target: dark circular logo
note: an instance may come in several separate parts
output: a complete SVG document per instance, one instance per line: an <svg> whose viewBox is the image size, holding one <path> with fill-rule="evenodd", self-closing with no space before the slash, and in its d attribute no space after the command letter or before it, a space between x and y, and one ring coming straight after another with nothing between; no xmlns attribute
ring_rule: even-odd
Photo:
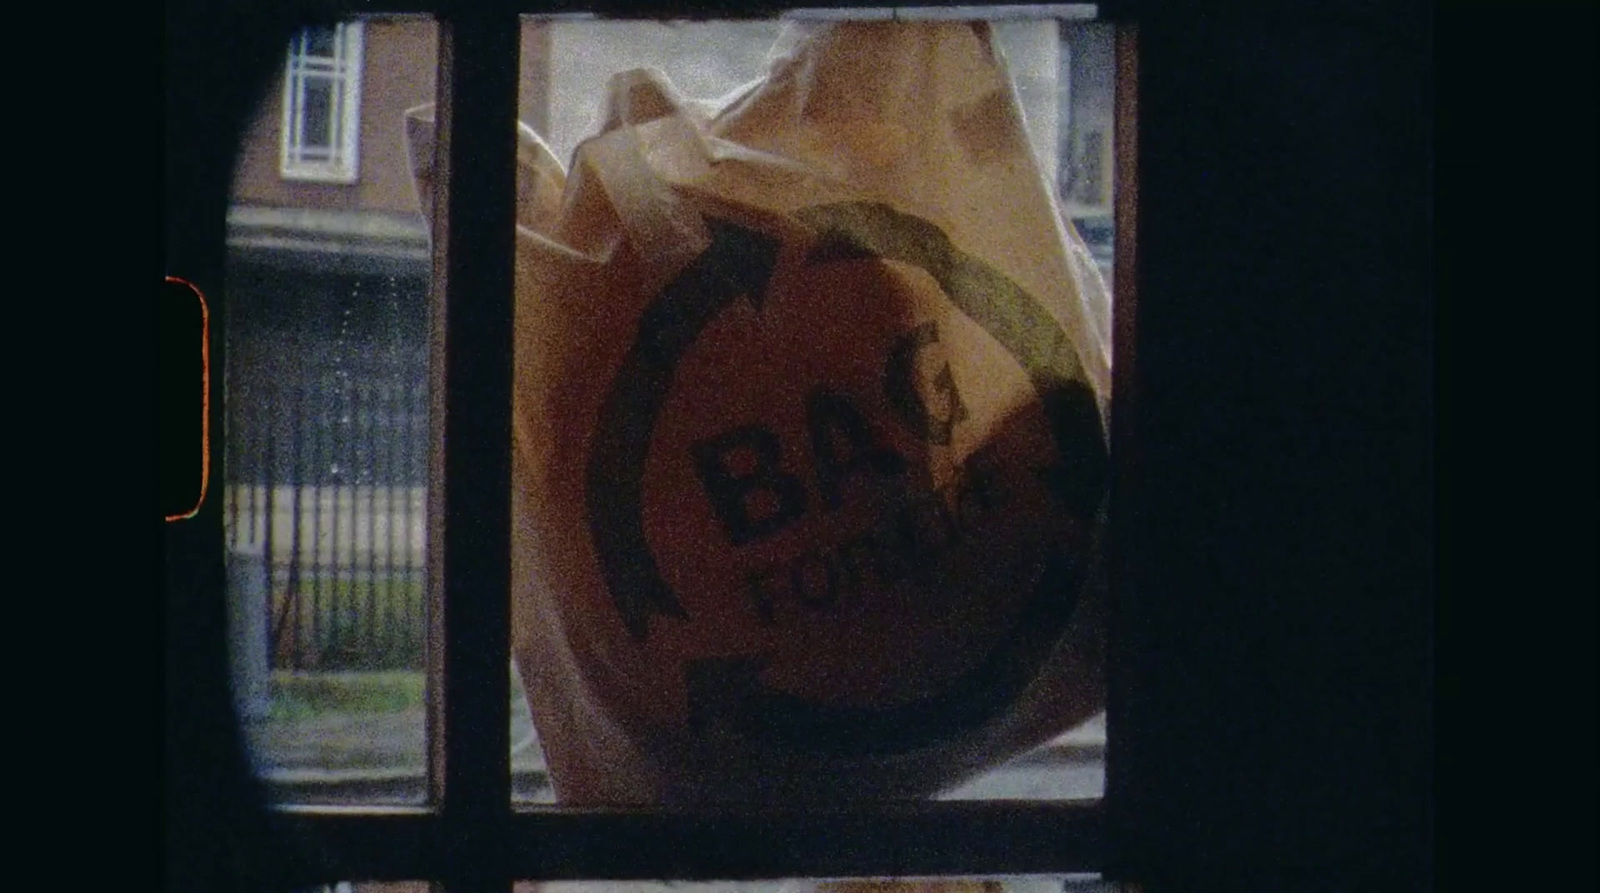
<svg viewBox="0 0 1600 893"><path fill-rule="evenodd" d="M588 522L605 584L628 632L641 646L648 640L652 616L692 620L663 577L645 534L642 511L645 471L652 436L679 363L713 319L742 299L760 312L780 247L775 237L723 219L707 218L712 243L692 264L664 286L639 319L638 333L602 405L585 481ZM1049 555L1019 617L978 663L934 695L880 709L820 703L764 687L760 677L765 660L758 655L692 660L684 665L691 724L722 722L753 739L815 752L842 754L891 754L935 744L982 725L1013 701L1031 681L1070 621L1083 580L1085 556L1058 550ZM1055 464L1040 472L1040 482L1060 508L1085 526L1090 525L1104 495L1108 462L1098 408L1067 335L1037 300L1000 272L957 249L937 226L881 203L848 202L807 207L794 215L817 234L806 265L875 258L909 264L929 274L956 308L996 340L1024 371L1043 408L1055 449ZM890 401L924 437L935 440L942 434L908 391L910 355L919 343L914 337L909 348L891 355L886 387Z"/></svg>

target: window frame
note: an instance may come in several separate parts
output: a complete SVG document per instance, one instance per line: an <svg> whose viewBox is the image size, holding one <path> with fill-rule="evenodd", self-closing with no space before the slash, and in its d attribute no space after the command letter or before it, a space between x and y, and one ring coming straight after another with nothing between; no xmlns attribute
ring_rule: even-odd
<svg viewBox="0 0 1600 893"><path fill-rule="evenodd" d="M361 99L364 74L364 25L358 21L333 23L333 55L329 57L310 57L306 54L311 26L299 30L291 37L286 55L281 106L279 173L285 180L346 185L355 184L359 178ZM327 159L306 160L304 137L306 80L311 76L326 77L331 81L330 123L335 131ZM306 70L310 59L318 60L316 70ZM329 70L320 69L323 59L328 60Z"/></svg>
<svg viewBox="0 0 1600 893"><path fill-rule="evenodd" d="M939 801L871 806L834 812L775 809L669 815L657 811L513 805L509 761L510 453L514 271L514 179L519 13L493 10L438 14L439 42L433 280L430 331L431 449L428 668L429 804L416 807L331 807L285 804L271 808L288 835L323 855L315 864L302 862L295 883L433 878L450 890L509 890L514 879L741 879L794 877L1061 874L1099 873L1107 867L1102 802ZM1131 289L1132 277L1118 274L1118 291ZM462 156L473 159L468 172L451 163Z"/></svg>
<svg viewBox="0 0 1600 893"><path fill-rule="evenodd" d="M439 46L430 336L429 643L427 663L429 772L427 805L339 807L281 804L268 807L274 823L298 857L283 880L301 886L347 880L434 880L450 891L509 891L514 880L743 879L795 877L1064 874L1101 873L1107 865L1103 802L937 801L869 806L829 812L775 809L670 814L649 810L513 805L509 759L510 473L515 191L515 135L521 10L487 5L485 9L436 9ZM1131 291L1134 277L1119 269L1115 279L1119 302ZM452 162L463 156L473 160L466 170Z"/></svg>
<svg viewBox="0 0 1600 893"><path fill-rule="evenodd" d="M508 891L522 880L737 880L812 877L976 876L1102 873L1109 864L1104 801L937 801L872 805L833 811L774 809L690 812L513 804L510 765L510 473L515 191L515 142L521 15L541 12L537 3L439 4L424 2L386 5L385 14L432 13L440 29L430 334L429 616L427 671L428 803L422 806L269 804L245 824L269 839L266 876L288 889L336 882L430 880L451 891ZM1132 290L1134 278L1119 268L1115 284L1119 301ZM643 6L624 17L655 17L660 11ZM209 509L200 520L215 523L218 542L222 520ZM371 11L341 3L339 14L360 15ZM249 787L258 804L266 800L259 784ZM473 159L465 171L451 162L460 156Z"/></svg>
<svg viewBox="0 0 1600 893"><path fill-rule="evenodd" d="M420 809L282 807L263 812L236 805L211 790L252 794L237 729L229 726L220 598L221 520L214 500L192 521L166 527L168 604L167 810L187 838L169 841L169 873L244 872L295 885L351 879L441 879L452 889L509 890L510 878L761 877L801 874L985 873L1010 868L1051 873L1080 865L1122 879L1259 865L1308 877L1335 863L1420 881L1391 887L1425 889L1428 818L1410 814L1427 782L1428 669L1429 513L1417 500L1427 489L1392 476L1374 484L1356 476L1386 463L1428 472L1431 452L1414 425L1391 432L1386 445L1353 447L1351 439L1424 404L1426 350L1390 337L1358 367L1318 349L1397 332L1411 337L1430 322L1431 278L1410 268L1399 249L1415 249L1431 230L1405 206L1358 214L1284 175L1284 162L1257 172L1221 153L1260 135L1243 129L1284 113L1271 103L1304 96L1226 77L1262 67L1232 66L1220 83L1260 91L1226 104L1184 82L1206 73L1219 46L1238 53L1242 42L1217 37L1240 18L1141 14L1139 88L1118 79L1145 107L1137 151L1127 140L1136 124L1118 112L1118 174L1143 157L1144 182L1119 175L1112 452L1112 579L1106 796L1080 826L1070 804L923 804L908 812L872 808L827 815L677 815L604 810L473 808L450 780L487 778L467 765L445 766L445 803ZM1251 576L1207 571L1216 561L1157 529L1162 522L1204 523L1215 515L1194 487L1170 496L1157 489L1223 468L1237 482L1246 458L1223 461L1212 422L1183 407L1285 410L1294 375L1245 381L1238 343L1225 333L1242 325L1274 342L1290 373L1313 371L1336 386L1358 386L1373 403L1341 405L1340 430L1310 412L1253 419L1227 446L1253 451L1320 438L1339 485L1308 488L1329 505L1292 520L1267 491L1231 492L1234 528L1205 538L1252 559ZM219 272L231 133L227 110L253 99L256 84L193 85L194 103L170 93L167 271L198 283L227 312ZM1294 110L1306 129L1272 136L1293 161L1332 164L1344 191L1370 199L1373 188L1350 176L1352 150L1310 153L1300 134L1318 124L1417 116L1408 93L1419 80L1410 60L1430 27L1413 12L1384 13L1379 37L1369 8L1331 4L1315 16L1323 26L1367 28L1357 47L1381 51L1347 73L1376 105L1351 107L1355 87L1328 86L1346 105ZM1345 218L1318 217L1317 248L1289 222L1282 240L1301 266L1235 263L1233 241L1273 205L1249 195L1200 212L1209 183L1250 186L1266 180L1282 191L1271 202L1345 212ZM1356 299L1388 301L1379 317L1317 317L1321 332L1279 310L1270 288L1307 287L1309 269ZM1368 528L1387 523L1396 545L1380 562L1330 561L1334 549L1369 544L1368 534L1334 531L1361 499ZM392 6L466 24L534 10L531 3L411 3ZM1351 224L1368 224L1395 249L1388 262L1351 273L1325 262L1370 244ZM201 40L168 44L193 70L228 72L229 60ZM1276 529L1294 521L1331 541L1292 554ZM1412 174L1428 139L1385 120L1403 136L1399 170ZM1339 572L1286 595L1266 590L1295 572ZM462 604L441 638L465 635L461 624L496 607ZM1348 50L1306 40L1296 51L1326 65ZM1373 856L1354 851L1377 833L1399 841ZM1245 50L1269 58L1265 71L1290 66L1270 45ZM1100 4L1100 18L1124 26L1128 6ZM1141 188L1139 244L1132 242L1133 186ZM1274 13L1273 27L1304 39L1287 13ZM211 816L231 821L233 837L216 842ZM636 16L660 13L637 2L606 7ZM1134 303L1133 249L1139 249L1142 304ZM261 37L246 41L276 61L282 55ZM1268 480L1311 480L1267 467ZM1244 680L1255 686L1242 699L1226 687ZM169 14L168 33L194 30ZM1369 748L1335 753L1326 740ZM220 430L220 400L213 398L213 430ZM1143 360L1132 351L1136 315ZM1328 764L1351 773L1329 782Z"/></svg>

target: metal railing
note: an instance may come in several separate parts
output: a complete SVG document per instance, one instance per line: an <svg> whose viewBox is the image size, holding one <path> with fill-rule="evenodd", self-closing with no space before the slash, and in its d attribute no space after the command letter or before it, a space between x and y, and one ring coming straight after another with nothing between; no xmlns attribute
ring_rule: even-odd
<svg viewBox="0 0 1600 893"><path fill-rule="evenodd" d="M417 352L387 352L379 359L297 362L302 357L240 369L229 379L224 505L230 561L239 565L230 573L236 610L263 619L243 635L265 635L271 667L290 670L422 669L424 618L427 392L425 359Z"/></svg>

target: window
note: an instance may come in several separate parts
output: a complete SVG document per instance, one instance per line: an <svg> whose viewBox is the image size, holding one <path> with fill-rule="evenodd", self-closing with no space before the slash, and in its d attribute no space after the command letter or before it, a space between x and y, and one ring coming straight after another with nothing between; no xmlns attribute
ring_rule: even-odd
<svg viewBox="0 0 1600 893"><path fill-rule="evenodd" d="M364 52L371 69L362 114L372 132L360 196L329 195L327 190L287 190L257 164L236 172L229 219L227 441L225 516L230 605L248 648L236 648L234 674L241 691L255 692L247 734L259 777L278 800L299 803L421 803L426 801L423 662L428 420L428 240L393 124L408 110L434 100L438 25L426 16L372 16L363 20ZM790 22L771 20L686 23L551 20L525 15L519 81L519 119L540 122L556 154L568 159L602 114L606 84L620 72L651 65L696 101L728 96L763 75ZM1030 145L1047 181L1053 180L1067 84L1090 85L1089 77L1069 78L1067 42L1110 50L1111 25L1058 13L995 22L996 38L1018 91ZM1095 800L1104 788L1104 714L1069 729L1038 751L973 778L941 795L949 799ZM519 679L513 697L513 790L517 803L553 802L554 794ZM264 110L252 132L259 144L272 110Z"/></svg>
<svg viewBox="0 0 1600 893"><path fill-rule="evenodd" d="M493 249L507 242L513 159L504 134L515 106L515 17L494 4L490 13L457 11L445 29L441 120L452 140L444 178L469 158L473 172L454 181L448 215L434 246L448 318L435 347L446 361L434 409L451 452L434 457L448 489L426 508L442 522L443 614L428 632L438 643L430 805L408 809L280 809L270 822L242 819L233 835L204 821L241 814L208 781L227 777L212 688L226 658L188 621L217 604L203 574L169 572L168 676L181 695L169 701L167 775L182 824L168 869L264 870L278 853L247 851L272 835L298 843L284 880L306 885L351 878L443 880L448 890L512 890L512 878L690 878L1059 872L1114 866L1119 878L1212 870L1210 888L1263 858L1254 889L1271 889L1272 871L1315 875L1327 889L1427 888L1415 854L1428 832L1406 765L1424 760L1427 559L1426 431L1407 417L1427 402L1412 391L1422 351L1403 340L1424 328L1429 280L1389 264L1350 264L1346 255L1370 244L1352 218L1397 239L1396 256L1417 247L1408 208L1402 226L1344 205L1348 195L1376 203L1390 180L1356 178L1337 145L1379 117L1405 118L1413 95L1396 61L1426 33L1403 15L1381 39L1357 39L1375 58L1350 67L1340 23L1250 28L1242 19L1152 13L1140 23L1141 157L1139 348L1138 399L1119 379L1114 441L1139 453L1121 452L1122 553L1112 571L1136 579L1112 660L1113 770L1104 810L1064 804L946 803L823 814L672 816L640 812L510 808L507 656L503 529L493 518L504 492L505 335L510 318L510 263ZM209 567L222 550L219 504L213 500L190 525L167 529L167 557ZM1119 298L1133 296L1130 196L1120 119L1115 194ZM1310 78L1271 75L1344 64L1342 103L1275 108L1254 98L1298 99ZM191 238L169 240L168 264L206 286L219 279L221 263ZM167 232L188 236L187 169L175 162ZM1386 883L1358 887L1322 873L1328 865L1384 870ZM1133 344L1131 302L1118 300L1117 344ZM1320 220L1314 248L1305 219L1330 206L1353 216ZM199 141L169 148L176 160L208 161ZM222 889L215 879L190 873L188 889ZM1259 140L1263 156L1232 158L1228 152ZM1118 39L1119 102L1130 79ZM201 102L173 127L215 114ZM466 354L489 355L491 368L461 364ZM174 41L174 52L204 59L203 49ZM213 57L200 75L224 70L228 60ZM1274 113L1298 126L1269 131ZM1398 173L1421 168L1405 153ZM201 88L205 100L238 95ZM1262 36L1299 39L1283 48Z"/></svg>
<svg viewBox="0 0 1600 893"><path fill-rule="evenodd" d="M288 179L350 184L357 180L362 66L362 26L358 23L342 23L330 27L307 27L293 37L288 51L282 107L281 175Z"/></svg>
<svg viewBox="0 0 1600 893"><path fill-rule="evenodd" d="M540 863L539 848L518 846L512 862L497 865L502 877L684 878L1038 873L1056 880L1100 870L1101 749L1074 744L1079 761L1042 786L1012 774L952 791L950 801L876 806L845 817L809 814L672 823L655 814L586 814L529 803L514 775L521 752L506 705L525 703L507 684L506 581L481 570L508 566L506 532L497 523L509 485L502 408L509 402L511 244L495 221L507 220L514 191L501 185L507 110L550 101L519 94L517 17L422 26L440 47L439 131L450 134L442 169L470 162L447 188L453 200L433 238L434 313L443 312L432 347L430 382L401 382L423 405L399 413L385 390L368 397L349 380L380 377L353 360L372 366L397 338L427 350L427 331L365 321L398 292L367 273L329 276L328 257L347 258L364 247L345 232L374 228L357 207L238 215L238 243L257 254L247 276L234 276L230 369L253 368L252 381L232 399L232 430L265 446L234 445L228 515L230 566L258 592L291 592L252 620L287 669L344 667L339 647L372 626L370 606L423 590L414 558L428 551L430 622L409 627L429 638L427 733L404 729L406 739L429 740L415 774L348 799L328 794L328 779L278 769L265 782L295 802L277 807L282 822L316 838L419 833L418 846L381 847L365 856L334 842L332 872L303 880L372 879L449 875L452 864L412 863L467 825L490 820L515 839L568 840L582 848L576 863ZM550 91L589 97L615 70L651 62L685 73L717 68L685 62L662 28L567 22L547 36L557 50ZM319 88L338 94L333 68L351 76L360 48L358 25L301 31L293 43L285 92L286 140L320 133L331 146L334 100L312 100ZM1028 139L1052 183L1056 145L1056 75L1062 62L1057 17L1082 22L1092 11L1064 7L999 24L1005 49L1028 63ZM721 94L760 74L779 23L728 23L697 45L698 59L727 65L705 89ZM409 457L443 464L390 481L362 476L369 467L387 474L388 457L363 447L358 433L388 444L406 443L390 416L432 427ZM376 17L365 24L366 52L387 77L393 73L398 24ZM316 289L272 269L265 255L293 241L322 273ZM565 156L594 116L593 107L546 106ZM278 393L318 368L306 358L323 354L331 371L285 397ZM394 101L395 85L374 79L367 97L372 110ZM866 850L841 852L828 842L841 824ZM375 182L385 174L374 142L366 176ZM327 583L298 571L307 560L332 572ZM279 735L279 753L306 744L309 736ZM277 203L283 196L256 182L259 204ZM362 660L409 660L403 648ZM377 510L400 518L387 524L362 521ZM292 787L304 778L321 788L320 796ZM300 321L291 333L276 322L287 315ZM339 813L353 800L372 813ZM595 819L610 826L597 836L585 828ZM653 827L655 840L641 847L636 839ZM301 435L315 441L302 458Z"/></svg>

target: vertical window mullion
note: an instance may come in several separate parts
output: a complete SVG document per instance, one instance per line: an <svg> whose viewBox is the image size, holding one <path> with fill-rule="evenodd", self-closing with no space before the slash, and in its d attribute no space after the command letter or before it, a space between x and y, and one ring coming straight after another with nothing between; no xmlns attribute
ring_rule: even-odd
<svg viewBox="0 0 1600 893"><path fill-rule="evenodd" d="M335 151L339 153L338 166L344 175L354 181L359 173L359 145L361 129L361 101L364 72L364 30L358 25L343 26L339 48L340 94L340 115L338 122L339 137Z"/></svg>
<svg viewBox="0 0 1600 893"><path fill-rule="evenodd" d="M430 326L431 430L429 532L428 726L431 798L443 821L447 875L442 880L450 891L510 891L500 847L510 819L510 602L509 598L515 151L519 24L515 15L464 11L440 20L433 243L434 284Z"/></svg>
<svg viewBox="0 0 1600 893"><path fill-rule="evenodd" d="M289 74L292 96L289 143L291 163L298 165L301 161L303 141L303 126L305 99L305 85L301 55L298 51L293 55Z"/></svg>
<svg viewBox="0 0 1600 893"><path fill-rule="evenodd" d="M1138 121L1138 27L1133 22L1118 22L1115 37L1113 172L1112 195L1114 220L1113 317L1113 400L1111 424L1112 487L1109 539L1111 544L1110 571L1112 604L1107 633L1107 734L1105 799L1109 842L1108 876L1122 878L1137 861L1138 816L1124 807L1126 797L1139 795L1144 782L1121 757L1138 746L1140 734L1124 717L1126 701L1136 696L1135 655L1129 629L1138 597L1138 562L1132 551L1138 507L1136 494L1140 446L1132 410L1139 402L1139 387L1136 330L1139 275L1137 267L1139 126Z"/></svg>
<svg viewBox="0 0 1600 893"><path fill-rule="evenodd" d="M328 132L329 161L332 169L337 170L346 162L343 144L344 133L345 96L348 88L345 67L345 43L348 38L348 32L344 23L335 26L330 69L330 110Z"/></svg>

